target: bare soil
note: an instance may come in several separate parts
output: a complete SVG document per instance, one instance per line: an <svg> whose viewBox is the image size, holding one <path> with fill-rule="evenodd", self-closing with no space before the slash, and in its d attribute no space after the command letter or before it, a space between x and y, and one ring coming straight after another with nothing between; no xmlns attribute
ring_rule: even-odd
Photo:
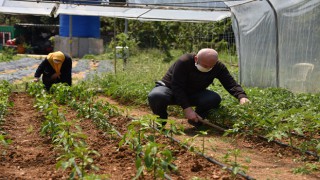
<svg viewBox="0 0 320 180"><path fill-rule="evenodd" d="M320 179L320 162L309 156L303 156L300 152L289 147L284 147L274 143L270 143L256 137L225 137L222 133L215 129L209 127L201 130L208 130L208 135L204 137L205 141L205 154L224 163L224 156L231 150L238 149L240 150L240 154L237 160L238 163L243 166L247 166L246 174L257 179L270 179L283 180L287 179L294 180L299 179L316 180ZM102 96L98 99L103 99L123 109L125 109L129 116L136 118L152 113L149 108L143 107L136 107L126 104L124 105L119 103L115 100L104 96ZM186 119L170 116L169 119L173 119L184 126L185 135L177 135L174 137L182 141L187 138L190 138L197 134L198 129L195 128L187 123ZM307 163L317 166L318 171L314 171L308 174L293 174L294 169L303 167ZM202 142L202 137L197 137L193 144L200 149Z"/></svg>
<svg viewBox="0 0 320 180"><path fill-rule="evenodd" d="M1 126L3 131L8 135L6 136L14 142L7 147L1 146L0 152L2 152L0 162L0 179L67 179L69 175L67 170L66 172L55 168L59 154L57 149L53 147L50 138L40 135L41 123L44 119L43 115L36 110L33 106L33 98L24 93L13 93L10 99L14 102L14 106L10 108L4 122ZM87 136L86 141L90 149L94 149L100 153L100 156L94 157L94 163L101 169L94 174L105 174L109 175L110 179L131 179L136 175L135 164L135 153L131 151L128 147L119 148L118 144L120 139L98 129L90 119L78 118L75 111L65 107L64 112L67 120L77 120L78 125L82 126L82 130ZM168 175L174 179L191 179L195 177L203 179L231 179L230 173L211 163L201 157L187 151L176 144L170 142L162 136L158 136L157 141L166 145L167 148L173 151L176 159L173 163L179 167L179 172L169 172ZM122 134L126 131L126 125L132 120L127 117L120 116L111 118L110 121ZM144 179L152 179L152 175L145 173Z"/></svg>
<svg viewBox="0 0 320 180"><path fill-rule="evenodd" d="M14 92L10 98L14 105L13 107L8 110L9 114L5 117L5 121L3 125L1 125L2 130L7 133L7 138L11 139L13 143L6 147L0 146L0 150L1 154L0 158L0 178L5 180L10 179L65 179L69 176L60 170L55 169L56 159L58 155L55 151L50 139L40 136L40 128L42 119L41 114L36 111L33 107L33 101L28 95Z"/></svg>

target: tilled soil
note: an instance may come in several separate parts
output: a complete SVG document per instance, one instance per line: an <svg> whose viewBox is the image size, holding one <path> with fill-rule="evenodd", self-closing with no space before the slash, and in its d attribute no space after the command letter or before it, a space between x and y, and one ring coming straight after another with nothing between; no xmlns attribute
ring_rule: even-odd
<svg viewBox="0 0 320 180"><path fill-rule="evenodd" d="M1 146L0 173L0 179L67 179L69 175L67 171L56 169L57 158L59 155L58 150L52 145L51 141L48 137L40 135L40 128L41 124L44 119L43 115L36 110L33 106L33 98L24 93L13 93L10 99L15 105L9 109L2 127L2 131L6 132L8 138L14 141L7 148ZM98 151L100 156L94 156L94 164L98 166L100 171L91 171L96 174L102 174L109 175L110 179L131 179L136 175L135 162L135 154L127 147L118 148L119 139L115 135L111 136L97 128L90 119L82 119L77 117L76 111L66 108L65 113L66 119L71 120L76 119L77 124L82 127L82 132L87 135L86 141L90 149ZM210 179L230 179L230 173L194 154L170 142L165 138L160 135L157 141L169 145L165 146L172 151L176 159L173 163L179 167L178 172L169 172L168 175L174 179L191 179L195 177ZM126 130L126 125L130 120L129 118L120 116L121 117L114 117L109 121L123 134ZM153 179L150 173L144 172L144 179Z"/></svg>
<svg viewBox="0 0 320 180"><path fill-rule="evenodd" d="M0 146L1 157L0 162L0 179L8 180L9 179L67 179L68 174L55 168L56 160L58 155L51 143L51 140L40 135L40 127L43 119L41 115L33 106L33 100L27 94L21 93L13 93L10 98L14 105L13 107L8 110L8 114L5 118L5 122L1 127L3 131L7 133L7 138L11 139L12 143L8 147Z"/></svg>
<svg viewBox="0 0 320 180"><path fill-rule="evenodd" d="M99 152L101 156L95 159L95 161L100 169L98 174L109 174L110 179L131 179L136 175L135 162L135 153L126 146L122 148L118 146L120 139L116 134L111 136L97 129L90 119L84 119L79 122L84 132L88 137L87 141L91 149L93 149ZM175 143L173 143L163 136L157 136L157 143L166 144L165 149L171 150L175 159L173 163L178 167L178 172L169 172L166 174L172 178L170 179L191 179L197 177L203 179L231 179L231 174L220 167L207 161L207 160L202 157L192 153L181 147ZM110 118L109 121L122 135L127 131L127 126L131 119L126 117L119 116L119 117ZM77 118L75 112L71 110L68 110L67 119ZM152 173L144 171L144 179L152 179ZM235 179L243 179L245 178L238 177Z"/></svg>
<svg viewBox="0 0 320 180"><path fill-rule="evenodd" d="M240 154L237 158L237 162L242 166L247 166L246 174L257 179L275 179L279 180L286 179L295 180L297 179L316 180L320 179L320 162L316 161L314 157L306 156L302 155L300 151L295 150L289 147L284 147L277 144L266 141L256 137L224 137L222 133L215 129L209 127L206 129L201 129L207 131L208 135L204 136L205 146L205 154L224 163L224 156L231 150L239 149ZM185 119L171 116L168 118L175 120L179 124L183 124L185 135L177 135L174 137L182 141L188 138L190 138L196 135L198 130L187 123ZM130 111L128 113L129 116L136 118L153 113L147 108L129 107ZM318 167L318 171L314 171L306 174L294 174L293 169L303 168L305 164L312 164ZM100 96L99 99L107 101L123 109L128 109L129 104L124 105L120 104L115 100L105 96ZM196 137L193 143L198 149L201 149L202 137ZM235 160L232 155L229 160Z"/></svg>

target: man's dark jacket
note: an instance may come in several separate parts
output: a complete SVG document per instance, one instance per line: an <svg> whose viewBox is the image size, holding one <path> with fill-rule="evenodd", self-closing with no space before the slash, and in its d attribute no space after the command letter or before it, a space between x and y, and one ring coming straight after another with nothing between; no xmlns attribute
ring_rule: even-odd
<svg viewBox="0 0 320 180"><path fill-rule="evenodd" d="M210 71L205 73L198 70L195 65L195 59L194 61L195 54L185 54L178 59L169 69L165 75L162 79L166 86L172 89L174 96L176 102L184 109L191 106L188 99L188 95L204 90L211 84L212 84L214 79L216 78L220 81L223 86L230 94L239 99L246 97L246 94L242 88L234 79L231 75L226 67L222 62L218 61L215 65Z"/></svg>
<svg viewBox="0 0 320 180"><path fill-rule="evenodd" d="M55 70L53 68L50 64L47 58L41 62L35 73L34 77L39 78L42 74L42 80L47 90L49 90L53 83L66 83L71 86L72 82L71 73L72 75L72 61L70 57L65 54L65 59L60 70L61 73L60 78L53 80L51 78L52 75L55 74Z"/></svg>

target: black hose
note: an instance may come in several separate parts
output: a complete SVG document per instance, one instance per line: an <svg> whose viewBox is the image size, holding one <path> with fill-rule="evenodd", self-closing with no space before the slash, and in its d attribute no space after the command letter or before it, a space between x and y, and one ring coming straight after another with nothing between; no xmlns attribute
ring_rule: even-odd
<svg viewBox="0 0 320 180"><path fill-rule="evenodd" d="M230 168L226 165L210 157L205 155L200 152L195 150L194 152L198 155L202 156L203 157L208 160L208 161L217 165L228 170L228 171L232 172L232 169ZM180 141L175 138L171 137L167 135L163 135L166 137L174 141L180 145L181 146L187 149L190 149L190 147L184 144L180 143ZM237 174L243 177L248 180L254 180L255 178L249 176L244 173L240 172L237 173ZM151 127L153 128L159 132L161 132L160 130L155 127Z"/></svg>

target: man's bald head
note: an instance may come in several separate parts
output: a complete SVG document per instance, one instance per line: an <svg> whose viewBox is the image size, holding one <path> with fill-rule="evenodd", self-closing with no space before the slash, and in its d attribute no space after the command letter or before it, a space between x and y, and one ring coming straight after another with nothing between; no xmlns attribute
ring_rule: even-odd
<svg viewBox="0 0 320 180"><path fill-rule="evenodd" d="M218 59L218 53L214 49L208 48L204 48L199 51L195 57L195 61L200 64L204 67L207 68L211 68L217 63Z"/></svg>

